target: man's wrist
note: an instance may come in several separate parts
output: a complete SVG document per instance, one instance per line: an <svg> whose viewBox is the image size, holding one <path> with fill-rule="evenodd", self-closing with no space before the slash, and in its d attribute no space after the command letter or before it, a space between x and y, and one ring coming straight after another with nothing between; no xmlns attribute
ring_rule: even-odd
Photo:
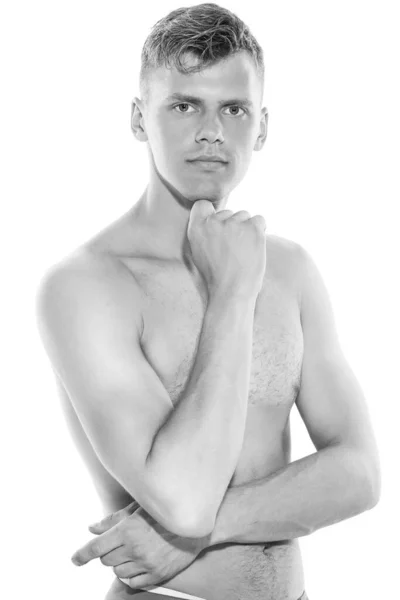
<svg viewBox="0 0 400 600"><path fill-rule="evenodd" d="M237 515L235 505L238 501L239 497L243 490L240 486L235 486L227 488L223 501L220 506L216 519L213 531L208 535L208 546L213 546L231 541L233 538L233 524Z"/></svg>
<svg viewBox="0 0 400 600"><path fill-rule="evenodd" d="M192 544L193 544L192 548L199 554L204 550L212 546L223 543L225 541L221 526L222 520L221 518L217 518L214 527L213 531L207 535L199 538L191 538Z"/></svg>
<svg viewBox="0 0 400 600"><path fill-rule="evenodd" d="M197 553L199 554L204 550L209 547L213 545L211 540L212 538L212 533L211 533L206 536L204 536L200 538L193 539Z"/></svg>

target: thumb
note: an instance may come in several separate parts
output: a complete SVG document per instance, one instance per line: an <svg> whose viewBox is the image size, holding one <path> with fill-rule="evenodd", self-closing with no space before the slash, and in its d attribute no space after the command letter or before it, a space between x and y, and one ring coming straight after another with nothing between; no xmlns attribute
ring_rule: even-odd
<svg viewBox="0 0 400 600"><path fill-rule="evenodd" d="M88 527L91 532L97 534L103 533L117 524L124 519L129 516L139 507L138 503L135 501L123 508L106 516L105 518L97 522L92 524Z"/></svg>
<svg viewBox="0 0 400 600"><path fill-rule="evenodd" d="M118 523L123 518L119 518L119 511L118 513L114 513L108 516L96 523L89 525L88 528L91 532L95 534L99 534L103 533Z"/></svg>
<svg viewBox="0 0 400 600"><path fill-rule="evenodd" d="M201 218L204 219L208 216L215 213L215 209L213 205L210 201L203 199L195 201L190 212L189 225L195 219Z"/></svg>

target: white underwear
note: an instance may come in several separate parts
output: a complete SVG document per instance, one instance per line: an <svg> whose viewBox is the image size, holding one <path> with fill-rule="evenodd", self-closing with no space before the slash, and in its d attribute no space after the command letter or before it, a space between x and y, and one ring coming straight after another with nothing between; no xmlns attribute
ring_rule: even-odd
<svg viewBox="0 0 400 600"><path fill-rule="evenodd" d="M147 586L143 589L150 592L150 593L161 594L168 596L190 600L205 600L205 599L192 595L171 589L163 587L153 586ZM121 581L127 585L129 585L129 579L119 578Z"/></svg>

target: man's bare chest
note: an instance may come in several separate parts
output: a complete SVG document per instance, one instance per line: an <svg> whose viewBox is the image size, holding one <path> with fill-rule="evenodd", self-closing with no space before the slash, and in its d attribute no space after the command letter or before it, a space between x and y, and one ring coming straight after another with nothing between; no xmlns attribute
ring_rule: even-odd
<svg viewBox="0 0 400 600"><path fill-rule="evenodd" d="M287 428L289 414L299 390L303 350L303 339L297 298L282 281L267 277L263 289L258 298L254 315L252 361L246 427L243 448L234 483L238 483L249 477L260 477L290 460L290 442ZM144 325L141 344L148 361L166 388L174 405L178 402L185 390L195 361L207 304L207 294L204 286L180 269L168 268L161 264L144 265L136 261L126 264L131 270L143 293L143 319Z"/></svg>

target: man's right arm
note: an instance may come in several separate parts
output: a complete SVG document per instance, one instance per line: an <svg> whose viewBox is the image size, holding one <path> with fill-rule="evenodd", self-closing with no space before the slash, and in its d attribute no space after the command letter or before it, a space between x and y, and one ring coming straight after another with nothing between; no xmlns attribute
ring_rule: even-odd
<svg viewBox="0 0 400 600"><path fill-rule="evenodd" d="M100 461L142 507L167 529L181 536L202 537L212 531L217 512L237 464L242 446L247 412L248 389L250 376L254 312L256 298L229 294L221 290L210 295L192 371L184 392L175 409L163 384L144 356L140 345L141 325L140 291L132 275L122 264L109 257L99 257L86 253L75 257L50 270L40 283L37 295L37 313L39 329L44 346L54 369L65 386L84 429Z"/></svg>

